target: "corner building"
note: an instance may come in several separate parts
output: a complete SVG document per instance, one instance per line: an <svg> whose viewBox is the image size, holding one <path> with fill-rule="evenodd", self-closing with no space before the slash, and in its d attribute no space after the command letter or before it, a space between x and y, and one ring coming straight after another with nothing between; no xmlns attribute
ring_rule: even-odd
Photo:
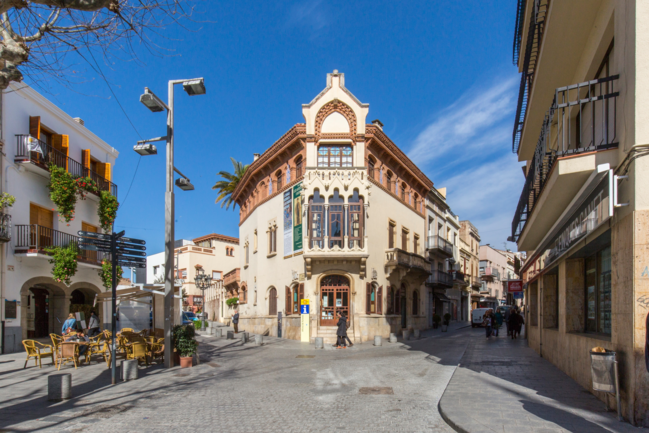
<svg viewBox="0 0 649 433"><path fill-rule="evenodd" d="M371 340L376 334L385 337L403 330L428 328L431 296L424 284L430 274L431 264L425 257L425 198L434 185L383 132L381 123L366 124L369 105L360 102L344 85L344 74L335 71L327 75L327 87L302 109L306 123L296 125L260 156L256 156L233 195L240 208L241 267L235 283L246 296L239 301L240 329L261 333L295 339L301 339L300 303L302 299L309 299L309 340L323 336L327 343L335 341L336 313L340 311L350 318L349 337L355 342ZM283 320L278 325L278 312Z"/></svg>

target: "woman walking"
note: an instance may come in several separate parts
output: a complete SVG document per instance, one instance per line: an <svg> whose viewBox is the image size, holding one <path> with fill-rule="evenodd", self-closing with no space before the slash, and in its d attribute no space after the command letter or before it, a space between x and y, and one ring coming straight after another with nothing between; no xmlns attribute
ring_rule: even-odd
<svg viewBox="0 0 649 433"><path fill-rule="evenodd" d="M500 309L501 308L497 308L496 312L493 318L494 322L493 326L494 328L494 333L497 338L499 335L499 330L502 326L503 322L503 316Z"/></svg>
<svg viewBox="0 0 649 433"><path fill-rule="evenodd" d="M517 309L514 309L510 317L510 321L511 333L512 339L516 339L520 334L523 323L524 325L524 320L522 316L518 313Z"/></svg>
<svg viewBox="0 0 649 433"><path fill-rule="evenodd" d="M485 315L483 321L483 325L485 326L486 332L486 338L488 339L491 337L492 333L492 328L493 322L492 311L494 310L488 310Z"/></svg>
<svg viewBox="0 0 649 433"><path fill-rule="evenodd" d="M337 312L338 319L337 326L337 349L346 349L345 339L346 333L346 318L339 312Z"/></svg>

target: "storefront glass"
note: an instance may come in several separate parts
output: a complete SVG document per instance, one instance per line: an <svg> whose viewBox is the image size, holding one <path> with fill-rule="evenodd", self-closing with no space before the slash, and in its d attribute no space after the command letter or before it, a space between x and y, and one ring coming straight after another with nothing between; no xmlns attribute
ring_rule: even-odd
<svg viewBox="0 0 649 433"><path fill-rule="evenodd" d="M586 260L586 331L607 334L611 334L611 249L610 246L587 258Z"/></svg>

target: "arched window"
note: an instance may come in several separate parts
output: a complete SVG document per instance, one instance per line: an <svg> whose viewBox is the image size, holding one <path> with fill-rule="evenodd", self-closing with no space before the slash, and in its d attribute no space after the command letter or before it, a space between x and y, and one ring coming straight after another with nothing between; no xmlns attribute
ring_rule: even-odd
<svg viewBox="0 0 649 433"><path fill-rule="evenodd" d="M374 175L376 160L373 156L370 155L368 158L368 175L369 177L374 179L375 175Z"/></svg>
<svg viewBox="0 0 649 433"><path fill-rule="evenodd" d="M402 201L406 202L406 185L403 181L401 184L401 197Z"/></svg>
<svg viewBox="0 0 649 433"><path fill-rule="evenodd" d="M382 314L382 307L383 301L382 286L378 287L376 283L369 283L369 281L366 285L366 314Z"/></svg>
<svg viewBox="0 0 649 433"><path fill-rule="evenodd" d="M418 291L414 289L413 293L412 302L412 315L419 315L419 298Z"/></svg>
<svg viewBox="0 0 649 433"><path fill-rule="evenodd" d="M296 175L296 179L300 178L304 173L303 172L303 157L300 155L295 158Z"/></svg>
<svg viewBox="0 0 649 433"><path fill-rule="evenodd" d="M363 202L363 198L359 196L359 190L355 188L353 196L348 199L349 206L348 207L348 227L347 231L349 248L363 248L364 226L364 220L363 215L364 209Z"/></svg>
<svg viewBox="0 0 649 433"><path fill-rule="evenodd" d="M264 199L266 197L267 193L268 190L267 190L265 182L261 181L259 189L260 189L259 200L260 201Z"/></svg>
<svg viewBox="0 0 649 433"><path fill-rule="evenodd" d="M394 188L393 179L393 173L389 170L387 170L386 175L386 185L387 189L391 192L395 192Z"/></svg>
<svg viewBox="0 0 649 433"><path fill-rule="evenodd" d="M324 198L320 196L319 190L315 189L313 197L309 198L309 214L308 219L310 223L309 228L309 238L310 246L312 249L315 245L320 248L324 248Z"/></svg>
<svg viewBox="0 0 649 433"><path fill-rule="evenodd" d="M329 197L328 218L329 222L328 226L329 248L336 246L343 248L344 209L344 200L341 196L340 198L338 189L334 189L334 196Z"/></svg>
<svg viewBox="0 0 649 433"><path fill-rule="evenodd" d="M285 287L286 291L286 300L285 311L287 315L294 314L300 314L300 309L301 301L304 297L304 283L300 283L299 285L296 284L291 287L287 286Z"/></svg>
<svg viewBox="0 0 649 433"><path fill-rule="evenodd" d="M276 288L272 287L269 291L269 316L273 316L277 315L277 293Z"/></svg>
<svg viewBox="0 0 649 433"><path fill-rule="evenodd" d="M280 191L283 186L283 180L282 171L280 168L275 174L276 180L276 184L277 186L276 191Z"/></svg>
<svg viewBox="0 0 649 433"><path fill-rule="evenodd" d="M414 200L413 205L416 210L419 210L419 205L418 207L419 201L419 197L417 193L415 193L414 196Z"/></svg>
<svg viewBox="0 0 649 433"><path fill-rule="evenodd" d="M290 164L287 163L286 168L286 184L289 184L291 181L291 171Z"/></svg>
<svg viewBox="0 0 649 433"><path fill-rule="evenodd" d="M247 303L247 294L248 296L247 286L243 285L241 288L240 293L240 298L239 303L242 304Z"/></svg>

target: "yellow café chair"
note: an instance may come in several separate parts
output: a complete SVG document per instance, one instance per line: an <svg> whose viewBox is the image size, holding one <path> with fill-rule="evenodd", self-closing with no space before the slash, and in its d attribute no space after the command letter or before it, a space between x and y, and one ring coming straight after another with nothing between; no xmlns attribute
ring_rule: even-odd
<svg viewBox="0 0 649 433"><path fill-rule="evenodd" d="M51 345L46 345L38 342L34 340L23 340L23 344L27 354L27 356L24 367L25 369L30 358L34 358L35 366L37 365L42 369L42 358L50 358L55 365L53 349Z"/></svg>

